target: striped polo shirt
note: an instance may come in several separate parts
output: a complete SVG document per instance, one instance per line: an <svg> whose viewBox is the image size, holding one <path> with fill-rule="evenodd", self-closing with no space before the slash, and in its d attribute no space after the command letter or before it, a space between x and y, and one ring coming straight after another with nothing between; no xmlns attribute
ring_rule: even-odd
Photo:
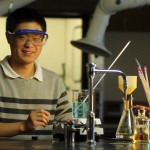
<svg viewBox="0 0 150 150"><path fill-rule="evenodd" d="M69 119L71 119L72 113L71 105L68 99L65 87L60 77L55 73L42 67L36 62L35 61L36 71L33 77L29 78L24 78L17 74L10 66L8 62L8 57L10 56L6 56L0 63L0 122L4 122L6 123L22 121L26 120L29 114L32 110L38 109L42 109L46 110L51 114L50 119L51 120L56 120L63 121ZM41 126L37 127L34 131L23 133L10 138L21 139L30 140L35 137L40 140L45 139L52 139L53 130L53 126L49 123L46 127Z"/></svg>

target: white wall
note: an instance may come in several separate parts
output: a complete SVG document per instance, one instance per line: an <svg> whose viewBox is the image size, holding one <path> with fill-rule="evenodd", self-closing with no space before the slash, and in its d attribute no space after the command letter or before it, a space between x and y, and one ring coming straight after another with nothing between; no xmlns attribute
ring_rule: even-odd
<svg viewBox="0 0 150 150"><path fill-rule="evenodd" d="M8 54L10 54L10 50L9 46L5 37L5 19L7 18L3 17L0 17L0 60L1 60Z"/></svg>
<svg viewBox="0 0 150 150"><path fill-rule="evenodd" d="M46 18L47 26L47 33L49 34L49 38L47 41L46 45L44 45L43 50L38 60L41 64L43 66L55 72L61 76L63 75L62 63L63 64L65 64L65 70L66 74L65 81L64 81L66 86L68 90L69 99L71 99L72 93L72 89L80 89L81 85L81 81L80 83L81 77L81 51L73 47L70 43L71 40L75 40L81 38L82 29L81 31L82 22L81 19L62 19L56 18L58 19L52 18ZM10 54L10 49L5 37L5 17L0 17L0 46L0 60L2 60L6 55ZM78 81L80 82L75 82Z"/></svg>

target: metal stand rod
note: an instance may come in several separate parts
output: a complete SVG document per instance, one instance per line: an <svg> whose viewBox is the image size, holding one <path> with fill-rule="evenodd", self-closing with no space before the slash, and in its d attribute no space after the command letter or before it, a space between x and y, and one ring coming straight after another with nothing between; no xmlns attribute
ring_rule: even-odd
<svg viewBox="0 0 150 150"><path fill-rule="evenodd" d="M87 118L87 143L92 145L96 143L95 138L94 128L95 126L95 118L94 107L93 109L94 105L93 86L93 80L96 72L97 73L117 73L121 74L122 78L123 76L124 84L124 95L125 99L127 96L126 92L127 88L127 84L126 75L122 72L119 70L101 70L95 69L96 65L97 64L91 63L93 64L89 64L88 69L88 83L89 99L89 112Z"/></svg>
<svg viewBox="0 0 150 150"><path fill-rule="evenodd" d="M95 69L96 65L94 64L89 64L88 73L89 80L88 81L89 100L89 112L87 118L87 143L90 144L95 144L95 135L94 130L95 122L94 123L95 119L94 107L93 109L94 105L93 90L93 79L95 75Z"/></svg>

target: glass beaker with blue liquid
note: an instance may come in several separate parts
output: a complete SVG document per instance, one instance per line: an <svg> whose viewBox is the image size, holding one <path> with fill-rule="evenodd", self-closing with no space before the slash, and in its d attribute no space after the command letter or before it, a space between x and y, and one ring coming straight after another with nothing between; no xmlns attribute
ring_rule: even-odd
<svg viewBox="0 0 150 150"><path fill-rule="evenodd" d="M73 113L73 118L87 118L87 114L89 109L88 94L88 90L84 89L80 89L82 90L72 90L73 93L71 94L73 94L72 99L73 97L72 102L73 106L72 107L73 111L72 109Z"/></svg>

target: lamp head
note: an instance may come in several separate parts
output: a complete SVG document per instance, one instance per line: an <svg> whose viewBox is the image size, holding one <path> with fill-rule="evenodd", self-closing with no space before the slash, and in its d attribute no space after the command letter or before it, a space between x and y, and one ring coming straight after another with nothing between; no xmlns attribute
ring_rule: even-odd
<svg viewBox="0 0 150 150"><path fill-rule="evenodd" d="M89 38L85 38L75 41L71 41L71 44L76 47L87 53L91 53L92 54L106 56L110 56L112 55L111 52L106 49L106 48L103 44L93 40L94 41L87 39Z"/></svg>

